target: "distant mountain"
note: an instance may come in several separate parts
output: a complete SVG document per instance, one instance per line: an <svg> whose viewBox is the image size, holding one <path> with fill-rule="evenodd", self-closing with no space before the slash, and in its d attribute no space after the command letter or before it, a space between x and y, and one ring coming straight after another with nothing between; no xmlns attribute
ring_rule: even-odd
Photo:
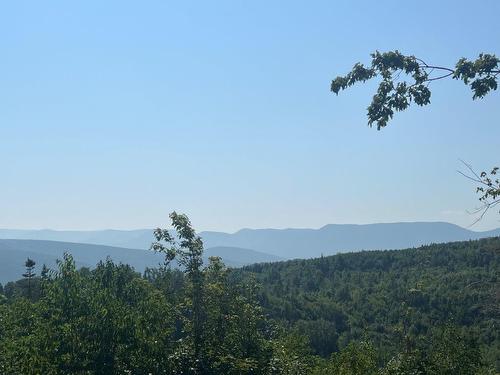
<svg viewBox="0 0 500 375"><path fill-rule="evenodd" d="M157 266L163 259L161 255L143 250L139 250L87 244L38 240L14 240L4 239L0 241L0 282L11 281L19 279L24 271L24 262L28 256L37 262L37 273L39 273L44 262L50 268L56 268L56 259L61 259L65 251L71 253L79 267L83 266L94 267L100 260L104 260L107 256L111 257L114 261L130 264L139 272L143 271L147 267Z"/></svg>
<svg viewBox="0 0 500 375"><path fill-rule="evenodd" d="M94 244L127 248L138 249L148 249L154 238L152 229L124 230L108 230L86 231L59 231L47 229L41 230L22 230L0 229L0 239L20 239L43 240L68 242Z"/></svg>
<svg viewBox="0 0 500 375"><path fill-rule="evenodd" d="M472 231L453 224L441 222L410 222L406 223L386 223L361 225L345 224L331 224L318 229L243 229L235 233L211 232L200 232L206 248L217 247L234 247L253 250L283 258L309 258L324 255L331 255L338 252L383 249L396 249L414 247L434 243L469 240L500 236L500 229L481 232ZM146 229L128 231L118 230L86 231L16 230L0 230L0 238L30 239L63 241L103 245L140 249L148 249L153 239L152 230Z"/></svg>
<svg viewBox="0 0 500 375"><path fill-rule="evenodd" d="M476 232L462 228L454 224L439 222L415 222L411 223L390 223L359 225L346 224L342 225L331 224L318 229L244 229L232 234L213 232L202 232L203 240L207 246L221 245L226 246L239 246L269 253L285 258L308 258L317 257L321 255L330 255L340 252L382 249L398 249L415 247L432 243L439 243L500 236L500 229L482 232Z"/></svg>
<svg viewBox="0 0 500 375"><path fill-rule="evenodd" d="M229 265L233 267L237 267L257 263L266 263L279 261L285 259L280 257L266 253L244 248L224 246L215 246L217 247L212 247L205 250L205 257L218 256L222 258L226 265Z"/></svg>
<svg viewBox="0 0 500 375"><path fill-rule="evenodd" d="M56 268L56 259L61 259L65 251L71 253L78 267L86 266L93 267L100 261L109 256L113 261L131 265L140 273L147 267L156 267L163 262L164 257L151 251L90 244L39 240L0 239L0 283L19 279L24 271L24 262L29 257L37 262L37 268L38 274L45 263L49 268ZM277 261L278 257L252 250L234 247L217 247L205 249L205 260L210 256L220 256L227 266L237 267L254 263Z"/></svg>

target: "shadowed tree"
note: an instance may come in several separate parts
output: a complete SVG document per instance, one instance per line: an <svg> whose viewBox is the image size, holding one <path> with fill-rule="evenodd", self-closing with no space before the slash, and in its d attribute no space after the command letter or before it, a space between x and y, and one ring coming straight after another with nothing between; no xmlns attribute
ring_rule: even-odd
<svg viewBox="0 0 500 375"><path fill-rule="evenodd" d="M432 82L448 78L459 80L471 88L474 99L482 98L490 92L498 88L498 77L500 73L500 59L490 54L480 54L476 60L470 61L464 58L460 59L453 68L429 64L421 59L411 55L404 55L397 50L382 53L378 51L371 54L372 60L370 66L366 66L361 63L356 63L350 72L344 76L339 76L331 81L331 91L336 94L359 82L365 82L372 79L380 78L380 83L371 103L367 108L368 126L376 125L378 130L386 126L396 111L406 110L412 102L420 106L430 105L431 92L429 87Z"/></svg>
<svg viewBox="0 0 500 375"><path fill-rule="evenodd" d="M28 296L31 300L32 293L31 292L31 281L34 276L35 278L36 272L35 274L34 270L36 263L35 261L29 258L28 257L25 263L26 270L27 271L21 275L28 280Z"/></svg>

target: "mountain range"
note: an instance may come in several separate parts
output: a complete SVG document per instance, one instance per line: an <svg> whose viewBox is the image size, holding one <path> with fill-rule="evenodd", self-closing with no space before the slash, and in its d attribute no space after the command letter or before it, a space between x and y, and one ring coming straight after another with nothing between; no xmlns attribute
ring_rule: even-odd
<svg viewBox="0 0 500 375"><path fill-rule="evenodd" d="M237 267L254 263L272 262L286 259L303 258L311 258L343 252L383 249L399 249L415 247L427 244L469 240L500 236L500 229L480 232L472 231L453 224L441 222L414 222L410 223L386 223L361 225L345 224L330 224L318 229L243 229L234 233L228 233L208 231L200 233L205 245L205 258L219 255L228 266ZM62 231L46 230L18 230L0 229L0 282L10 281L19 278L23 271L23 264L27 257L34 259L40 265L44 263L52 269L56 264L56 259L60 259L65 251L71 252L78 266L92 266L109 256L115 261L132 265L140 273L147 267L157 267L163 260L162 255L147 251L153 239L152 230L141 229L137 230Z"/></svg>
<svg viewBox="0 0 500 375"><path fill-rule="evenodd" d="M473 240L483 238L500 236L500 228L494 230L479 232L469 230L453 224L442 222L402 222L359 225L347 224L331 224L318 229L244 229L232 234L212 232L205 232L201 234L207 246L221 245L228 246L240 246L264 252L289 259L298 258L310 258L335 254L341 252L387 249L398 249L416 247L433 243L440 243L456 241Z"/></svg>
<svg viewBox="0 0 500 375"><path fill-rule="evenodd" d="M469 230L453 224L442 222L400 222L357 225L351 224L330 224L318 229L243 229L233 233L206 231L199 234L204 239L205 248L220 247L234 247L249 249L285 259L302 258L310 258L322 255L331 255L339 252L380 249L396 249L414 247L434 243L469 240L500 236L500 229L480 232ZM0 229L0 239L25 239L58 241L101 245L135 249L148 249L153 240L152 229L128 230L68 231L40 230L18 230Z"/></svg>

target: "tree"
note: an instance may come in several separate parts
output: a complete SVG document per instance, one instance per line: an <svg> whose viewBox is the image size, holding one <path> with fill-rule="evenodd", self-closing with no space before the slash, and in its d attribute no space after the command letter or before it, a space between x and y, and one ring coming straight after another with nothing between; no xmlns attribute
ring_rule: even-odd
<svg viewBox="0 0 500 375"><path fill-rule="evenodd" d="M481 204L473 213L479 215L474 223L480 221L489 210L500 204L500 180L497 176L500 167L494 167L489 173L484 171L478 173L468 164L464 162L464 164L469 171L466 173L459 171L460 174L478 184L476 188L476 193L480 195L479 200Z"/></svg>
<svg viewBox="0 0 500 375"><path fill-rule="evenodd" d="M191 315L189 328L192 332L192 343L193 343L195 367L199 369L203 368L202 353L202 345L203 323L205 315L205 310L203 304L203 273L201 269L203 262L202 256L203 250L203 243L201 239L194 230L188 217L183 214L178 214L174 211L169 216L177 235L177 239L166 229L157 228L154 232L156 241L152 243L151 249L165 254L165 264L168 265L175 259L184 270L188 278L190 290Z"/></svg>
<svg viewBox="0 0 500 375"><path fill-rule="evenodd" d="M41 271L40 276L42 280L45 280L49 278L49 275L50 271L46 265L47 264L43 264L42 266L42 270Z"/></svg>
<svg viewBox="0 0 500 375"><path fill-rule="evenodd" d="M272 355L272 348L268 340L269 327L264 317L262 309L259 305L255 294L256 284L250 280L246 283L240 283L235 280L231 280L231 270L226 268L220 257L210 257L208 264L204 269L204 304L206 312L206 317L203 328L204 337L203 346L204 356L208 365L204 370L204 374L264 374Z"/></svg>
<svg viewBox="0 0 500 375"><path fill-rule="evenodd" d="M4 294L4 290L2 285L0 282L0 305L1 305L6 302L7 299Z"/></svg>
<svg viewBox="0 0 500 375"><path fill-rule="evenodd" d="M393 116L395 111L402 111L408 108L412 101L421 106L430 104L431 93L429 86L431 82L451 77L462 81L473 90L473 99L482 98L490 92L498 88L498 76L500 72L500 59L490 54L480 54L476 60L470 61L462 57L453 68L431 65L419 58L409 55L404 55L397 50L381 53L377 51L371 54L372 60L371 65L367 67L360 63L356 63L351 71L347 75L336 77L331 83L331 91L338 95L339 92L359 82L364 82L380 76L381 80L367 112L369 126L376 124L378 130L386 126L388 122Z"/></svg>
<svg viewBox="0 0 500 375"><path fill-rule="evenodd" d="M352 342L340 352L333 355L331 361L332 362L330 371L334 374L343 375L375 375L378 370L375 351L371 344L366 342Z"/></svg>
<svg viewBox="0 0 500 375"><path fill-rule="evenodd" d="M238 283L230 278L231 272L218 257L210 257L207 267L203 267L203 242L194 230L187 216L173 212L170 216L175 231L175 235L165 229L156 229L154 233L156 240L151 246L152 250L165 254L165 263L167 267L175 259L185 275L185 282L178 282L178 272L164 269L158 272L149 271L144 275L163 289L176 303L177 316L181 326L176 349L170 358L173 374L265 374L272 355L272 348L268 341L269 329L257 300L254 283Z"/></svg>
<svg viewBox="0 0 500 375"><path fill-rule="evenodd" d="M35 261L29 258L28 257L25 263L26 271L22 276L28 280L28 297L31 298L31 282L32 278L36 276L36 274L34 270L36 263Z"/></svg>
<svg viewBox="0 0 500 375"><path fill-rule="evenodd" d="M377 91L367 109L368 124L371 128L375 123L378 130L386 126L396 112L406 110L412 102L420 106L430 104L431 92L429 87L432 82L448 78L452 78L461 81L473 91L473 100L482 98L492 91L497 90L500 71L500 59L493 54L480 54L478 58L472 61L461 57L453 68L429 64L423 60L412 55L404 55L397 50L382 53L378 51L371 54L372 59L370 67L366 67L358 61L347 75L337 77L331 81L331 92L336 94L359 82L364 82L376 78L381 78ZM477 173L466 164L472 175L465 175L480 185L475 191L482 194L479 199L482 205L476 212L480 214L478 222L489 209L500 204L500 182L495 177L499 167L494 167L490 173L485 172Z"/></svg>

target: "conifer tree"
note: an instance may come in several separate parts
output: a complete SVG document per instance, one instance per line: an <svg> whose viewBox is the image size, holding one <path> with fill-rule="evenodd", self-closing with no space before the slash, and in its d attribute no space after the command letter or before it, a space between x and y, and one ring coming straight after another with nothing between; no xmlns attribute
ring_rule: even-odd
<svg viewBox="0 0 500 375"><path fill-rule="evenodd" d="M28 296L31 300L32 293L31 292L31 282L32 278L36 276L36 274L34 270L36 263L35 261L29 258L28 257L25 263L26 270L27 271L21 275L28 280Z"/></svg>

